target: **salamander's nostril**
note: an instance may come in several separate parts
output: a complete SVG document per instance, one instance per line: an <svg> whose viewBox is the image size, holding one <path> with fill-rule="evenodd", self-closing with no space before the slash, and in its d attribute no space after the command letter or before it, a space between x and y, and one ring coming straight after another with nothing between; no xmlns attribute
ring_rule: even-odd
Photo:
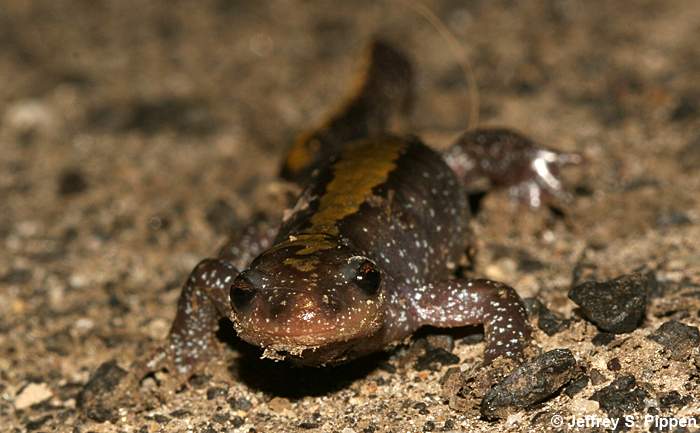
<svg viewBox="0 0 700 433"><path fill-rule="evenodd" d="M233 308L239 312L248 308L255 294L255 290L253 286L247 278L239 276L234 282L230 290L230 300Z"/></svg>

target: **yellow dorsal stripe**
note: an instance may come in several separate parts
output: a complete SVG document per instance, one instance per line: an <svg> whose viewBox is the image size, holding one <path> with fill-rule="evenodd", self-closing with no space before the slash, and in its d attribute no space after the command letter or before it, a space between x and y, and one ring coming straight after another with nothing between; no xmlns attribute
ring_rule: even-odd
<svg viewBox="0 0 700 433"><path fill-rule="evenodd" d="M325 192L320 201L318 209L311 219L311 226L304 232L309 233L326 233L334 236L339 234L337 223L344 218L358 211L360 207L372 194L373 189L386 181L389 175L396 167L396 162L405 146L405 142L399 139L390 137L379 139L369 139L349 144L342 153L341 158L333 165L333 178L328 184Z"/></svg>

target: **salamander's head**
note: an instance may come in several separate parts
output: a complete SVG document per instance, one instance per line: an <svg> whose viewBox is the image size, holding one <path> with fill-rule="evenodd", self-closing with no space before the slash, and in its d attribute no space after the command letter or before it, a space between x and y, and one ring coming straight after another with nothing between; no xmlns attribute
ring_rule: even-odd
<svg viewBox="0 0 700 433"><path fill-rule="evenodd" d="M278 358L289 356L299 362L310 364L322 364L342 361L381 329L384 318L384 285L381 271L373 261L331 237L318 235L301 235L279 244L262 254L234 280L230 292L234 326L242 339L266 349L264 356Z"/></svg>

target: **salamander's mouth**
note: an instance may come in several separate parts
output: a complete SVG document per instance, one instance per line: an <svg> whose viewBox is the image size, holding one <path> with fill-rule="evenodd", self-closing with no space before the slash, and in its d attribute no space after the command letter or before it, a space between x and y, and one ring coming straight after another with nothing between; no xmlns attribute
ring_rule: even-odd
<svg viewBox="0 0 700 433"><path fill-rule="evenodd" d="M272 345L264 348L261 358L271 359L277 361L288 361L294 364L301 366L322 367L320 366L334 365L349 361L366 352L367 351L363 349L366 337L362 337L344 341L339 341L323 346L292 346L281 344Z"/></svg>
<svg viewBox="0 0 700 433"><path fill-rule="evenodd" d="M369 338L381 328L382 322L381 317L375 317L374 320L363 320L350 324L351 326L334 326L338 324L323 322L306 323L286 322L275 323L266 321L250 320L234 320L234 325L240 338L252 344L265 349L266 353L265 357L274 358L281 358L275 354L285 352L283 357L292 356L300 356L304 352L315 352L329 347L346 345L350 342Z"/></svg>

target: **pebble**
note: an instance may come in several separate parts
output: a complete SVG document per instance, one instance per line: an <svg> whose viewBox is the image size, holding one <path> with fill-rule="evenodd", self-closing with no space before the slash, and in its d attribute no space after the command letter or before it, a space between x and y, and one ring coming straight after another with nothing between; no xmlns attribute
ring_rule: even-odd
<svg viewBox="0 0 700 433"><path fill-rule="evenodd" d="M53 394L50 388L44 383L31 383L23 388L16 398L14 403L16 410L21 410L48 399L52 397Z"/></svg>
<svg viewBox="0 0 700 433"><path fill-rule="evenodd" d="M685 360L700 343L700 332L697 327L689 326L675 320L671 320L664 323L647 338L663 346L670 354L671 359L678 361Z"/></svg>
<svg viewBox="0 0 700 433"><path fill-rule="evenodd" d="M618 334L632 332L640 325L644 317L648 300L648 294L655 284L656 280L654 276L649 274L644 275L636 273L621 276L612 280L601 282L590 281L577 285L571 289L568 295L580 308L583 316L604 331Z"/></svg>
<svg viewBox="0 0 700 433"><path fill-rule="evenodd" d="M591 397L592 400L599 402L601 408L605 411L612 417L619 417L632 414L634 412L640 411L645 407L644 400L650 396L646 391L639 387L634 376L630 375L626 375L616 378L610 385L595 392Z"/></svg>
<svg viewBox="0 0 700 433"><path fill-rule="evenodd" d="M90 418L99 422L103 422L108 420L115 421L118 417L118 410L119 402L112 400L112 394L117 388L122 380L128 373L119 367L114 359L100 365L90 378L88 382L80 393L78 399L78 405L86 414Z"/></svg>
<svg viewBox="0 0 700 433"><path fill-rule="evenodd" d="M438 371L442 366L449 365L453 365L459 363L460 360L458 356L451 353L443 348L428 347L423 355L422 355L416 360L415 369L419 371L427 370Z"/></svg>
<svg viewBox="0 0 700 433"><path fill-rule="evenodd" d="M568 385L564 388L563 393L570 397L573 397L588 386L590 380L588 376L584 374L574 380Z"/></svg>
<svg viewBox="0 0 700 433"><path fill-rule="evenodd" d="M290 410L292 406L290 401L288 399L280 397L273 397L268 403L268 408L275 412L282 412L286 410Z"/></svg>
<svg viewBox="0 0 700 433"><path fill-rule="evenodd" d="M570 323L570 321L560 317L547 308L542 302L535 298L528 298L524 300L526 304L526 308L530 316L535 316L538 318L537 323L538 328L544 332L549 336L553 336L567 327Z"/></svg>
<svg viewBox="0 0 700 433"><path fill-rule="evenodd" d="M512 411L528 407L553 395L563 386L577 376L578 372L576 360L569 349L555 349L525 362L518 367L499 383L492 387L486 394L481 404L481 414L488 419L506 418Z"/></svg>

